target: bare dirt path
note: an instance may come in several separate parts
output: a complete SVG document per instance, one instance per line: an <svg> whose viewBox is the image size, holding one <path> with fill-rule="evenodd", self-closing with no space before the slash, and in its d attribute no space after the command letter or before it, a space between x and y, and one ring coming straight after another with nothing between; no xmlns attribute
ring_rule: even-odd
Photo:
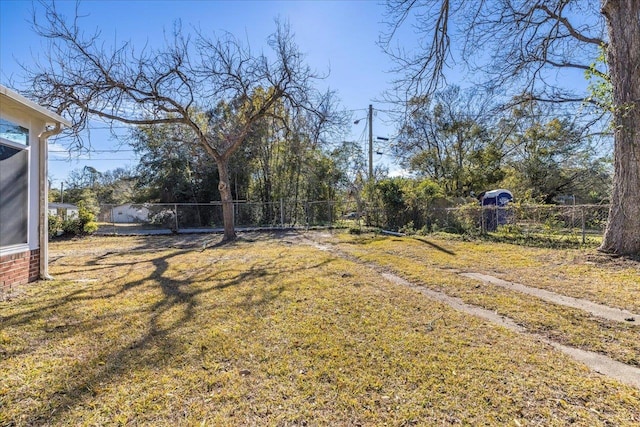
<svg viewBox="0 0 640 427"><path fill-rule="evenodd" d="M450 296L442 292L434 291L412 283L402 278L389 273L382 273L383 277L391 282L411 288L435 300L445 303L455 309L484 319L513 331L530 335L550 345L589 367L594 371L618 380L623 383L640 388L640 369L614 360L606 356L597 353L566 346L539 335L530 333L523 327L515 323L512 319L499 315L493 311L465 303L459 298Z"/></svg>
<svg viewBox="0 0 640 427"><path fill-rule="evenodd" d="M631 322L640 321L640 314L635 314L629 311L617 308L614 308L583 299L571 297L513 282L509 282L490 275L472 272L460 272L461 276L478 280L508 289L533 296L549 302L586 311L598 317L619 322Z"/></svg>
<svg viewBox="0 0 640 427"><path fill-rule="evenodd" d="M604 355L567 346L551 340L538 334L532 333L508 317L502 316L493 311L466 303L459 298L450 296L442 292L432 290L413 283L396 275L383 270L380 266L364 262L327 244L316 241L307 234L304 239L307 243L321 250L330 252L335 255L361 264L379 272L381 276L393 283L410 288L432 299L446 304L459 311L479 317L513 331L531 336L555 348L579 362L584 364L594 371L619 381L625 384L640 388L640 369L614 360ZM457 272L465 277L480 280L540 298L547 301L576 308L587 311L597 316L618 321L628 322L630 318L640 318L639 315L598 304L586 300L567 297L559 294L501 280L492 276L469 272L463 273Z"/></svg>

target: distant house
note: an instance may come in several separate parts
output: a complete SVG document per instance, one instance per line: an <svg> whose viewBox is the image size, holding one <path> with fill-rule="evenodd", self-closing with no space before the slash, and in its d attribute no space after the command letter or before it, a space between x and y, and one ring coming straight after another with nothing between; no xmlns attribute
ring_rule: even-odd
<svg viewBox="0 0 640 427"><path fill-rule="evenodd" d="M144 205L138 204L125 204L113 207L111 211L112 215L111 222L116 223L143 223L149 221L150 212L149 208Z"/></svg>
<svg viewBox="0 0 640 427"><path fill-rule="evenodd" d="M0 295L16 284L22 284L42 278L48 278L47 163L47 139L61 131L63 126L72 126L69 121L5 87L0 84Z"/></svg>
<svg viewBox="0 0 640 427"><path fill-rule="evenodd" d="M50 215L54 215L59 217L64 220L66 220L78 218L79 212L78 207L72 204L62 203L57 203L49 202L48 205L48 211Z"/></svg>

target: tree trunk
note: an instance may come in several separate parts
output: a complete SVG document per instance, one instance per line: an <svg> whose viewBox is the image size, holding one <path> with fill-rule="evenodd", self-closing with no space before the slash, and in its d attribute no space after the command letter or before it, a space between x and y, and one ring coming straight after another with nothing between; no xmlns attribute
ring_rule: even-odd
<svg viewBox="0 0 640 427"><path fill-rule="evenodd" d="M230 183L230 177L228 171L229 160L225 157L221 158L216 158L216 162L219 175L219 184L218 188L220 192L222 205L223 214L224 234L223 241L229 241L233 240L237 237L235 231L234 210L232 193Z"/></svg>
<svg viewBox="0 0 640 427"><path fill-rule="evenodd" d="M640 66L640 3L636 0L602 0L602 12L606 18L609 36L608 61L613 90L614 124L614 178L608 222L602 243L599 250L620 255L640 255Z"/></svg>

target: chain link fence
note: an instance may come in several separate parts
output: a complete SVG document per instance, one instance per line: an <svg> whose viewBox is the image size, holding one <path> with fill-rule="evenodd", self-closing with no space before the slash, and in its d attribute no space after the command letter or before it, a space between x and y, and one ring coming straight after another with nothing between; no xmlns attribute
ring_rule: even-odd
<svg viewBox="0 0 640 427"><path fill-rule="evenodd" d="M526 235L568 235L581 237L583 243L590 236L602 236L608 215L608 205L527 205L511 204L507 207L468 205L456 207L427 207L417 211L389 212L380 207L363 208L359 213L349 202L323 201L289 202L283 200L270 203L234 201L235 225L238 229L274 229L320 227L352 227L369 226L398 231L417 231L427 233L437 231L473 234L499 232ZM223 230L222 203L216 202L207 204L144 204L102 205L98 220L100 225L99 234L157 234L211 232Z"/></svg>
<svg viewBox="0 0 640 427"><path fill-rule="evenodd" d="M102 205L97 219L100 227L98 232L102 234L157 234L210 232L223 230L222 202L213 202L207 204L191 203ZM340 207L338 203L332 201L298 202L287 202L283 200L277 202L267 203L237 201L233 202L236 228L260 229L329 226L335 225Z"/></svg>
<svg viewBox="0 0 640 427"><path fill-rule="evenodd" d="M528 236L536 235L541 236L578 236L584 244L588 237L599 237L603 235L607 220L609 209L608 205L520 205L512 204L506 207L486 206L465 206L431 210L428 220L432 231L439 230L457 233L480 233L497 232Z"/></svg>

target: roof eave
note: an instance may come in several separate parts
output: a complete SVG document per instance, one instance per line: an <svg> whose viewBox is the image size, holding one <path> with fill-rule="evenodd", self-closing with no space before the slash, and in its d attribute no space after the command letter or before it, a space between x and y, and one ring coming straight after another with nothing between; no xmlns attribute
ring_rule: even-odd
<svg viewBox="0 0 640 427"><path fill-rule="evenodd" d="M60 124L67 127L71 127L72 123L68 120L58 114L51 111L43 107L14 91L0 84L0 97L5 97L9 100L18 105L21 105L28 108L31 112L35 112L47 122L59 123Z"/></svg>

